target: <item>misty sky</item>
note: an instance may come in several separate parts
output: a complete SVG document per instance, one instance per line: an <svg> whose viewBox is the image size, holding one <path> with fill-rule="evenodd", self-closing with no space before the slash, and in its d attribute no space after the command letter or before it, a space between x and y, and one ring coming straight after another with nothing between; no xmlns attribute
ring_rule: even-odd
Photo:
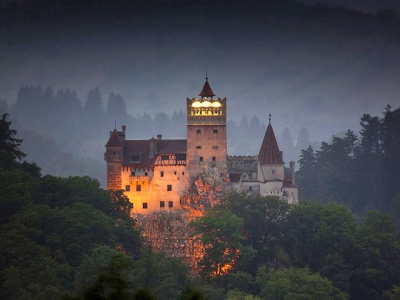
<svg viewBox="0 0 400 300"><path fill-rule="evenodd" d="M69 88L76 91L83 102L89 90L98 86L105 102L110 92L120 93L125 99L130 115L163 111L169 113L186 109L186 97L198 96L204 82L207 68L210 85L217 96L228 98L228 119L240 120L244 113L250 118L255 115L266 124L270 111L275 131L279 136L287 125L295 138L303 126L309 131L313 140L328 140L331 136L347 129L359 130L358 122L363 113L381 116L387 103L396 108L400 106L400 43L398 35L400 23L398 19L389 23L373 16L332 10L320 16L305 10L300 4L290 3L282 9L279 4L271 9L260 4L260 8L248 8L244 2L236 1L234 6L216 5L210 0L198 5L193 1L181 1L182 5L177 5L175 1L155 1L152 6L117 4L85 5L66 5L59 1L46 1L53 4L39 4L33 8L27 4L27 11L14 10L0 17L0 98L14 103L19 87L26 85L49 85L55 89ZM369 1L370 7L374 9L377 2ZM316 3L312 1L301 0L306 3ZM169 133L161 132L167 138Z"/></svg>

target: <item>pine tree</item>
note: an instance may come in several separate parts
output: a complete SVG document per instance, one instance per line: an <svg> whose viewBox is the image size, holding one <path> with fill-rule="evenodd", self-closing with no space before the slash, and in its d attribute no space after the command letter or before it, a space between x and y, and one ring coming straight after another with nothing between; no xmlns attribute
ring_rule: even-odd
<svg viewBox="0 0 400 300"><path fill-rule="evenodd" d="M26 156L26 154L22 152L19 148L22 142L22 139L19 139L15 138L17 131L14 129L10 129L11 121L7 121L8 114L6 113L2 115L2 119L0 121L0 151L4 151L12 155L14 159L18 159L21 160L22 158Z"/></svg>

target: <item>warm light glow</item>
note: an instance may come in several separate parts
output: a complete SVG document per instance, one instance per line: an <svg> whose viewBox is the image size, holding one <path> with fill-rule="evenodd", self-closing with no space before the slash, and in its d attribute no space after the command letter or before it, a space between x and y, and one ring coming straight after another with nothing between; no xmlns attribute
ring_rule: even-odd
<svg viewBox="0 0 400 300"><path fill-rule="evenodd" d="M197 100L192 103L191 107L197 107L195 108L202 107L215 107L213 108L221 107L221 103L217 101L215 101L211 102L207 100L205 101L199 102L201 101Z"/></svg>
<svg viewBox="0 0 400 300"><path fill-rule="evenodd" d="M201 105L200 101L195 101L192 103L192 107L201 107Z"/></svg>

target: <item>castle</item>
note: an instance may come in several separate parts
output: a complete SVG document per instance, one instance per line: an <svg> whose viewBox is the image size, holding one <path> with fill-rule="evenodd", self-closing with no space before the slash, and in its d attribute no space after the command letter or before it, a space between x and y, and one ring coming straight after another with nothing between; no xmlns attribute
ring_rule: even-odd
<svg viewBox="0 0 400 300"><path fill-rule="evenodd" d="M274 195L290 203L298 203L298 188L295 182L295 163L290 161L290 174L286 174L282 157L282 153L279 149L270 119L258 156L227 156L227 130L226 126L227 98L216 98L207 78L198 98L186 99L187 105L187 139L163 139L162 135L146 140L126 140L126 126L122 126L122 131L113 130L105 146L106 150L104 157L107 164L107 189L123 189L133 205L133 212L137 214L145 214L158 211L172 211L181 209L180 196L185 189L191 176L205 168L220 167L227 169L232 188L238 191L263 195Z"/></svg>

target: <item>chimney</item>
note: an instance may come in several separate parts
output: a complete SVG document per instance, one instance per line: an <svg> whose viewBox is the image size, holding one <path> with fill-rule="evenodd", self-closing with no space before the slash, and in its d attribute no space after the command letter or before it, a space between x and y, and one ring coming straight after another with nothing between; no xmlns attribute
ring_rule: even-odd
<svg viewBox="0 0 400 300"><path fill-rule="evenodd" d="M122 125L122 140L126 140L125 139L126 125Z"/></svg>
<svg viewBox="0 0 400 300"><path fill-rule="evenodd" d="M162 134L157 134L157 140L162 140Z"/></svg>
<svg viewBox="0 0 400 300"><path fill-rule="evenodd" d="M152 138L151 138L149 142L150 142L150 145L149 158L154 158L156 153L157 153L157 141L154 137Z"/></svg>
<svg viewBox="0 0 400 300"><path fill-rule="evenodd" d="M290 161L290 174L293 186L295 183L295 163L294 161Z"/></svg>

